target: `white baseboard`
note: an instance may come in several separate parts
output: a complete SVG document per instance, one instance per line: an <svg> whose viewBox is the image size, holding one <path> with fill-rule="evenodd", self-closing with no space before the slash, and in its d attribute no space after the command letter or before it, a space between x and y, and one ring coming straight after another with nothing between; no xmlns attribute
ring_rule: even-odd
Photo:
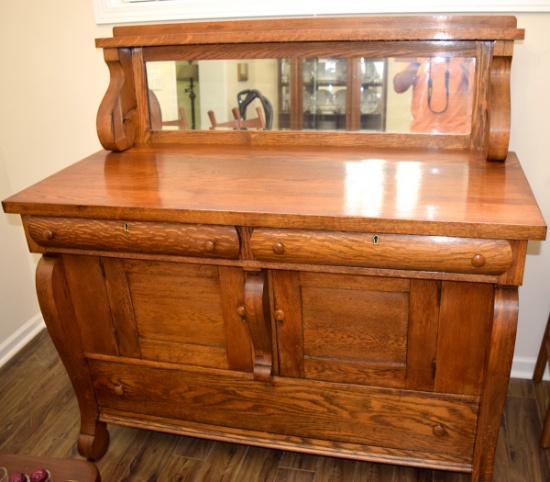
<svg viewBox="0 0 550 482"><path fill-rule="evenodd" d="M11 359L15 355L42 330L45 326L43 319L40 312L28 321L0 345L0 368Z"/></svg>
<svg viewBox="0 0 550 482"><path fill-rule="evenodd" d="M536 362L536 357L514 357L512 367L511 377L515 378L530 379L532 378ZM550 380L550 373L547 365L543 379L546 380Z"/></svg>

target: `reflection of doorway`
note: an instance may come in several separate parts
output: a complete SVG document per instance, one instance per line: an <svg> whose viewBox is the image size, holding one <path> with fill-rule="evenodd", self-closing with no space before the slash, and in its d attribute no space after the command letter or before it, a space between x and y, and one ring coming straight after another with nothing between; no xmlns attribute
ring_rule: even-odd
<svg viewBox="0 0 550 482"><path fill-rule="evenodd" d="M178 117L178 109L177 100L178 96L174 79L176 74L175 69L175 62L170 62L157 61L153 62L147 62L147 80L148 88L153 91L155 96L159 103L162 114L162 119L166 121L176 120Z"/></svg>
<svg viewBox="0 0 550 482"><path fill-rule="evenodd" d="M201 129L200 99L199 66L197 62L191 61L176 61L176 68L177 90L177 100L178 108L184 109L189 123L189 129Z"/></svg>

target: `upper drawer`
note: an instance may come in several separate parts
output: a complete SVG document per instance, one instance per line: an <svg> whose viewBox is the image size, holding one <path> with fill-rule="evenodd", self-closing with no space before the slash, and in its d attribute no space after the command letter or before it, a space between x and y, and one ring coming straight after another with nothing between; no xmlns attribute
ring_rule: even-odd
<svg viewBox="0 0 550 482"><path fill-rule="evenodd" d="M67 218L31 217L27 219L28 234L38 244L45 247L145 253L171 255L226 258L238 258L240 242L235 227L151 222L78 219Z"/></svg>
<svg viewBox="0 0 550 482"><path fill-rule="evenodd" d="M505 272L512 264L513 257L510 242L503 240L493 240L450 237L384 234L316 232L299 230L255 229L251 239L251 248L257 260L312 264L322 264L378 268L465 273L498 274Z"/></svg>

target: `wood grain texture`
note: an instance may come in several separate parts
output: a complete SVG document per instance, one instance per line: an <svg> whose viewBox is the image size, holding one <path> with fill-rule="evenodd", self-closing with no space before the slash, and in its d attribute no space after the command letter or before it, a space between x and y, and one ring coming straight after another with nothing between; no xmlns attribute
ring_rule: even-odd
<svg viewBox="0 0 550 482"><path fill-rule="evenodd" d="M471 478L468 474L372 463L225 443L117 426L111 426L112 441L108 453L96 463L103 482L139 482L148 478L189 481L206 481L211 474L224 474L222 480L229 482L270 482L297 481L320 482L328 477L331 482L467 482ZM0 423L0 452L17 454L79 459L74 442L79 430L78 405L69 380L48 334L44 330L0 370L0 382L4 388L0 393L0 404L2 416ZM550 478L549 454L538 446L542 418L546 412L550 383L544 381L534 387L529 380L512 379L501 424L495 463L494 482L544 482Z"/></svg>
<svg viewBox="0 0 550 482"><path fill-rule="evenodd" d="M379 233L356 233L312 232L297 230L279 230L255 229L250 241L252 252L258 261L276 261L307 264L325 264L419 270L424 271L439 271L494 274L506 271L512 264L512 249L507 241L444 237L437 237L402 235L386 235ZM281 246L280 250L275 250L275 245Z"/></svg>
<svg viewBox="0 0 550 482"><path fill-rule="evenodd" d="M441 286L439 281L411 280L408 333L407 365L407 377L406 386L411 389L432 391L434 387L437 347L437 336L438 330Z"/></svg>
<svg viewBox="0 0 550 482"><path fill-rule="evenodd" d="M273 364L274 352L272 342L272 322L269 297L270 296L267 273L263 270L261 271L249 271L245 272L244 294L244 319L249 329L254 351L254 363L253 372L255 380L270 382L273 375Z"/></svg>
<svg viewBox="0 0 550 482"><path fill-rule="evenodd" d="M137 106L123 109L122 115L131 120L131 136L140 142L203 143L260 145L367 145L377 147L423 147L449 149L470 149L482 151L491 159L505 160L507 152L509 129L509 98L510 64L513 41L524 37L523 29L518 29L515 16L424 16L393 17L383 16L252 20L124 27L115 28L113 39L96 39L96 45L105 50L112 79L97 123L103 145L114 150L124 150L134 145L120 126L121 110L116 103L127 98L121 91L134 91ZM270 131L254 132L189 132L163 131L150 128L143 64L148 61L183 61L213 59L258 59L290 59L292 73L289 88L291 103L289 127L293 132ZM414 58L439 56L475 57L477 63L471 133L462 135L387 134L360 131L360 86L359 58ZM346 112L346 133L303 131L303 81L302 64L304 58L348 58ZM132 58L132 66L121 69L124 58Z"/></svg>
<svg viewBox="0 0 550 482"><path fill-rule="evenodd" d="M512 55L507 56L497 56L493 57L490 75L489 108L489 129L488 150L487 159L502 161L507 158L510 135L511 115L511 103L510 82Z"/></svg>
<svg viewBox="0 0 550 482"><path fill-rule="evenodd" d="M480 395L484 385L485 373L485 360L491 343L490 332L493 313L493 286L489 284L463 283L456 282L442 282L437 346L435 390L439 391L475 395ZM506 390L504 384L500 390Z"/></svg>
<svg viewBox="0 0 550 482"><path fill-rule="evenodd" d="M491 338L486 364L486 378L482 402L480 408L476 445L477 449L474 455L472 478L474 482L481 481L488 481L492 479L495 450L495 442L498 436L498 429L500 418L497 414L501 413L505 402L506 393L503 389L509 382L517 325L518 309L518 289L514 287L496 287L494 297L494 311Z"/></svg>
<svg viewBox="0 0 550 482"><path fill-rule="evenodd" d="M264 444L270 440L284 440L288 443L300 445L305 438L322 441L327 451L337 453L341 443L367 444L386 449L404 450L424 452L425 463L435 466L444 465L446 460L462 465L467 470L471 461L471 443L474 437L478 405L471 400L444 394L431 395L420 392L393 391L359 386L350 386L275 377L269 386L254 381L252 377L220 371L219 376L202 370L190 371L176 371L154 366L140 366L134 363L121 363L103 358L90 361L103 420L109 420L109 413L133 425L132 408L139 404L143 427L160 429L179 426L182 432L186 426L195 426L211 432L246 435L246 431L259 429ZM433 434L433 427L440 424L446 427L445 436L439 437ZM125 389L120 394L114 389L121 383ZM370 450L365 450L362 457L368 457ZM222 402L224 410L216 409Z"/></svg>
<svg viewBox="0 0 550 482"><path fill-rule="evenodd" d="M80 432L78 440L78 449L80 454L92 459L101 458L107 449L109 442L109 435L105 423L99 422L97 402L93 394L91 377L87 363L83 355L82 343L77 324L74 321L75 316L70 297L63 265L59 258L42 258L38 265L36 278L38 298L43 317L47 320L49 332L64 363L77 397L80 413Z"/></svg>
<svg viewBox="0 0 550 482"><path fill-rule="evenodd" d="M474 482L491 480L500 417L509 377L517 318L517 287L522 281L527 241L546 237L546 226L516 156L507 152L509 125L509 74L513 40L524 37L513 17L428 16L355 18L283 19L118 28L113 39L101 41L112 80L98 115L98 132L105 147L125 152L97 153L3 202L5 211L23 215L30 248L46 255L39 268L37 283L43 313L75 389L82 416L78 448L86 457L102 457L110 440L105 423L259 447L209 446L225 463L202 472L208 480L223 480L247 473L240 468L247 452L261 453L262 474L273 476L279 459L270 451L291 450L321 456L470 473ZM475 102L471 134L442 136L307 132L299 120L304 106L293 107L291 125L298 132L155 132L150 130L144 62L161 58L219 58L244 54L253 48L252 59L271 52L274 58L290 58L293 75L301 74L304 52L348 58L348 129L358 129L359 118L350 109L359 97L357 60L362 54L476 56ZM378 477L378 470L352 461L330 462L323 458L313 479ZM113 478L125 481L136 470L150 481L165 473L152 463L156 455L147 442L138 442L134 468L115 467ZM179 468L171 459L176 450L164 440L159 461L172 481ZM380 470L386 480L414 478L414 469ZM303 85L297 78L289 85L293 100L301 99ZM485 157L507 159L507 163L487 163ZM297 473L286 470L280 476L293 478Z"/></svg>
<svg viewBox="0 0 550 482"><path fill-rule="evenodd" d="M198 43L234 43L267 42L353 40L416 40L420 39L433 40L522 39L524 34L523 30L516 28L517 23L515 17L506 16L498 17L447 15L445 16L381 16L346 18L342 17L324 17L301 19L284 19L253 21L249 20L218 22L214 26L212 22L130 27L118 27L113 30L114 37L110 39L96 39L96 47L112 47L172 44L179 45Z"/></svg>
<svg viewBox="0 0 550 482"><path fill-rule="evenodd" d="M28 231L32 239L38 244L48 247L59 247L113 251L131 251L158 254L166 254L223 258L237 258L239 253L239 240L235 228L227 226L213 226L185 225L169 223L148 223L129 221L90 220L61 218L31 217L28 224Z"/></svg>
<svg viewBox="0 0 550 482"><path fill-rule="evenodd" d="M110 150L117 151L126 150L134 144L136 132L135 89L133 79L133 70L131 62L131 52L127 49L105 49L104 55L110 74L110 82L109 87L100 105L97 116L96 125L98 136L103 147Z"/></svg>
<svg viewBox="0 0 550 482"><path fill-rule="evenodd" d="M459 152L400 150L375 150L363 148L267 147L235 146L189 146L158 145L142 147L121 153L98 153L39 183L5 200L2 205L7 213L161 222L180 222L285 228L405 234L439 235L496 239L545 239L546 226L517 158L512 152L505 163L487 163L482 155L465 151ZM414 172L414 178L402 175ZM211 182L215 171L217 183Z"/></svg>

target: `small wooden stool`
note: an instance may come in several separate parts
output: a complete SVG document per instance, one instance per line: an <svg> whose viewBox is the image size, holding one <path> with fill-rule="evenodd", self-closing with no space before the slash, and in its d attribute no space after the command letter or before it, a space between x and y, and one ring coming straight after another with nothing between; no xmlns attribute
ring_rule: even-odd
<svg viewBox="0 0 550 482"><path fill-rule="evenodd" d="M550 358L550 314L549 316L544 335L535 367L533 378L533 382L537 383L541 382L546 366L546 365ZM540 445L545 448L550 448L550 406L549 406L546 414L541 437Z"/></svg>
<svg viewBox="0 0 550 482"><path fill-rule="evenodd" d="M84 460L64 459L18 455L0 454L0 467L6 467L9 474L18 473L25 473L30 476L32 472L38 469L46 469L50 471L54 482L62 481L87 482L101 482L101 478L97 467L92 463Z"/></svg>

